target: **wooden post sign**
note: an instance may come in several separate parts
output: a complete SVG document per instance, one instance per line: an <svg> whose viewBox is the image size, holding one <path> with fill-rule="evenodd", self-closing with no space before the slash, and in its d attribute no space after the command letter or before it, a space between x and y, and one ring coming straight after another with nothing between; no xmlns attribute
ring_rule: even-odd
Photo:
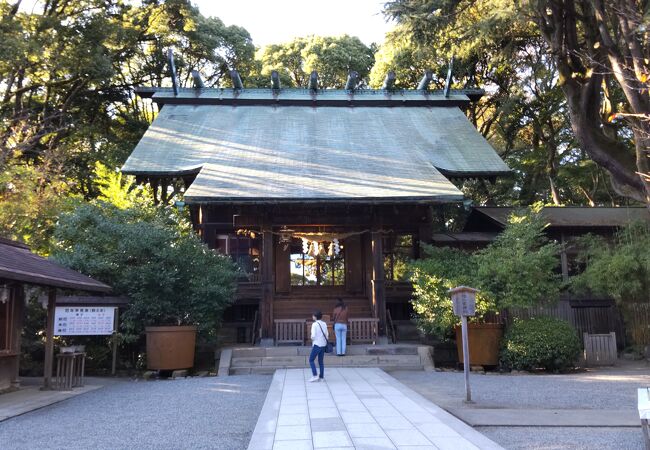
<svg viewBox="0 0 650 450"><path fill-rule="evenodd" d="M463 359L464 373L466 392L466 397L465 402L472 403L471 396L471 392L469 380L469 354L467 317L475 315L476 295L478 290L469 287L462 286L449 290L452 300L454 314L461 316L462 337Z"/></svg>

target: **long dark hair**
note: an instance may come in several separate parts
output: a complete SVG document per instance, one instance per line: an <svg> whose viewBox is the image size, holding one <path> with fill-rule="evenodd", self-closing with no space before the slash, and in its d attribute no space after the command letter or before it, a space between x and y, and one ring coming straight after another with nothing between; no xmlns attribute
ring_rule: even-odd
<svg viewBox="0 0 650 450"><path fill-rule="evenodd" d="M343 298L337 298L337 302L336 307L346 308L346 305L342 299Z"/></svg>

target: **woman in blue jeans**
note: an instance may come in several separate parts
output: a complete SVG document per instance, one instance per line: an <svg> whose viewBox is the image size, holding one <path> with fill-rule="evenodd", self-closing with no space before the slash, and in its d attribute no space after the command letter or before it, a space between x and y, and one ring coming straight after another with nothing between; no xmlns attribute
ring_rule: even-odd
<svg viewBox="0 0 650 450"><path fill-rule="evenodd" d="M336 350L337 356L344 356L346 352L347 325L348 323L348 312L347 307L341 298L339 298L333 312L332 316L334 324L334 328L336 339Z"/></svg>
<svg viewBox="0 0 650 450"><path fill-rule="evenodd" d="M313 345L309 360L313 377L308 381L313 382L324 380L324 354L326 349L328 337L328 332L326 323L321 320L323 314L319 311L315 311L312 316L313 321L314 321L311 327L311 338ZM320 374L318 377L314 361L318 357Z"/></svg>

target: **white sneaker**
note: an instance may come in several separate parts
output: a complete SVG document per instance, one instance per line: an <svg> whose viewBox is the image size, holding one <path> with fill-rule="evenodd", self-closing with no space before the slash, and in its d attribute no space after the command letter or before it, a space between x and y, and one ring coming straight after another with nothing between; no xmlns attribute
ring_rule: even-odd
<svg viewBox="0 0 650 450"><path fill-rule="evenodd" d="M307 381L312 382L317 382L319 381L319 377L317 376L313 376Z"/></svg>

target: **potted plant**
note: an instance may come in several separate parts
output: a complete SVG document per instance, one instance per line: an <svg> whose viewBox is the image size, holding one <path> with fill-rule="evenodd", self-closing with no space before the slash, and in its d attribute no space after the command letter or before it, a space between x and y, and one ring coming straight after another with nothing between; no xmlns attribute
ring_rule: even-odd
<svg viewBox="0 0 650 450"><path fill-rule="evenodd" d="M524 308L547 301L555 301L559 295L560 281L555 269L559 263L557 244L550 242L544 234L545 223L537 211L513 213L504 231L486 248L475 253L471 253L451 248L437 248L429 246L425 248L426 258L412 264L412 280L415 286L413 303L417 322L422 329L445 339L459 323L459 318L453 314L451 300L446 292L452 288L463 285L478 288L476 315L469 325L470 363L474 365L497 365L501 338L503 334L503 324L483 320L490 313L497 316L511 308ZM462 350L459 345L458 355L462 358Z"/></svg>

